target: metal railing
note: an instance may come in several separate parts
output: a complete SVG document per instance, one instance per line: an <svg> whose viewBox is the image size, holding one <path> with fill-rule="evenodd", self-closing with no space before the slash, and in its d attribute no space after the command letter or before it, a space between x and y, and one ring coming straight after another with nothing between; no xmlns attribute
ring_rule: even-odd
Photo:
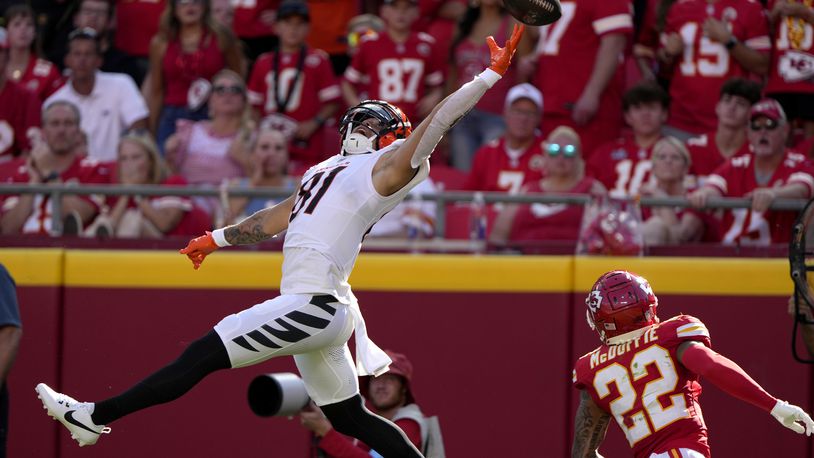
<svg viewBox="0 0 814 458"><path fill-rule="evenodd" d="M215 186L206 187L186 186L134 185L127 186L117 185L82 185L74 183L46 184L14 184L2 183L0 187L0 195L39 194L49 194L52 207L52 228L57 233L61 232L62 219L61 196L66 195L161 196L186 196L221 197L225 190ZM436 202L436 234L443 235L446 227L445 214L446 203L472 202L477 194L482 195L485 203L532 203L555 204L576 204L585 205L591 201L590 195L536 193L522 194L510 194L498 192L474 192L454 191L415 195L411 198ZM290 189L280 188L230 188L225 189L229 197L252 197L285 198L291 195ZM690 207L689 201L682 197L640 197L641 206L668 207ZM716 198L707 200L706 208L750 208L751 198ZM775 199L770 208L774 210L802 210L806 203L807 199Z"/></svg>

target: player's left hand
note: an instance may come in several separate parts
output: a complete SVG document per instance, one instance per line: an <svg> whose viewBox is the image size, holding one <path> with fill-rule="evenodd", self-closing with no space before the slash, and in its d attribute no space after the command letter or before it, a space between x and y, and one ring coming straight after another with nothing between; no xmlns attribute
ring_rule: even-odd
<svg viewBox="0 0 814 458"><path fill-rule="evenodd" d="M515 52L518 44L526 26L515 24L511 36L506 42L504 48L499 47L492 36L488 36L486 40L488 46L490 50L491 60L491 64L489 68L502 76L507 70L511 62L511 59Z"/></svg>
<svg viewBox="0 0 814 458"><path fill-rule="evenodd" d="M790 404L784 401L778 400L775 406L770 413L774 417L784 426L800 434L805 434L809 437L814 431L814 422L806 412L798 406Z"/></svg>
<svg viewBox="0 0 814 458"><path fill-rule="evenodd" d="M206 230L205 235L192 239L185 248L179 250L179 253L184 254L192 261L195 270L199 269L206 256L210 254L219 248L212 237L212 233Z"/></svg>

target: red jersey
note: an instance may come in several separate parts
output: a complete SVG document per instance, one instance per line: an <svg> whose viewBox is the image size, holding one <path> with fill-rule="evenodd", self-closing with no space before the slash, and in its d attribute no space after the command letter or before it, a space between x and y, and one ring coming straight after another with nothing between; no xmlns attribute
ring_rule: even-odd
<svg viewBox="0 0 814 458"><path fill-rule="evenodd" d="M548 240L563 240L574 241L578 239L584 209L583 205L551 204L536 203L532 204L519 206L513 222L509 239L515 241ZM596 180L590 177L585 177L565 194L589 194ZM526 192L533 193L547 192L540 185L540 180L528 185Z"/></svg>
<svg viewBox="0 0 814 458"><path fill-rule="evenodd" d="M344 78L361 89L366 94L365 98L383 100L398 106L416 127L420 121L417 111L417 104L427 93L429 89L439 87L443 82L443 71L446 59L442 46L438 46L430 35L423 33L411 33L404 43L395 43L387 33L372 33L363 36L351 63L345 71Z"/></svg>
<svg viewBox="0 0 814 458"><path fill-rule="evenodd" d="M761 4L753 0L721 0L711 3L704 0L680 0L669 9L662 40L667 34L678 33L684 43L684 51L680 61L675 63L670 85L671 106L669 124L682 130L699 134L716 128L717 120L715 106L719 99L720 87L727 79L738 76L748 76L748 72L733 58L723 44L711 40L703 34L703 24L707 18L715 18L728 24L734 37L752 49L768 53L771 45L768 34L768 23Z"/></svg>
<svg viewBox="0 0 814 458"><path fill-rule="evenodd" d="M804 155L788 150L783 161L779 164L767 184L761 186L756 182L754 167L754 153L749 153L731 158L707 178L705 186L713 186L725 197L741 197L759 187L777 187L792 183L800 183L808 188L807 198L811 198L814 193L814 168ZM722 224L722 241L727 244L760 245L767 245L771 243L786 243L790 241L791 230L796 218L796 211L770 211L763 213L756 213L746 207L725 212Z"/></svg>
<svg viewBox="0 0 814 458"><path fill-rule="evenodd" d="M536 137L529 147L513 156L506 150L505 138L501 137L488 143L477 150L474 157L472 168L463 189L475 191L491 191L517 193L524 184L539 180L543 175L543 155L540 144L542 139Z"/></svg>
<svg viewBox="0 0 814 458"><path fill-rule="evenodd" d="M688 448L710 457L706 428L699 403L701 389L698 376L681 365L677 356L677 349L684 341L695 341L711 348L710 336L704 324L696 318L686 315L681 315L643 329L643 334L615 345L604 344L577 360L573 373L573 384L577 389L585 390L599 407L612 415L626 436L636 458L645 458L653 454L666 452L673 448Z"/></svg>
<svg viewBox="0 0 814 458"><path fill-rule="evenodd" d="M772 32L773 51L771 57L768 80L765 89L765 93L814 93L814 27L803 18L780 17ZM778 0L769 0L767 8L770 12Z"/></svg>
<svg viewBox="0 0 814 458"><path fill-rule="evenodd" d="M193 81L200 78L211 80L216 73L225 67L224 56L218 45L217 39L213 32L206 31L201 39L198 47L193 53L183 53L180 43L177 39L169 42L162 62L163 79L165 88L164 95L164 105L173 106L187 106L188 92Z"/></svg>
<svg viewBox="0 0 814 458"><path fill-rule="evenodd" d="M586 174L595 178L603 184L608 190L611 197L625 197L637 195L641 186L650 180L652 147L644 148L639 147L631 137L624 137L603 145L593 152L587 164Z"/></svg>
<svg viewBox="0 0 814 458"><path fill-rule="evenodd" d="M688 139L686 143L687 148L691 156L691 163L688 174L698 180L704 178L712 173L726 161L715 142L716 132L712 132ZM744 141L743 145L733 156L733 157L748 153L750 149L748 141Z"/></svg>
<svg viewBox="0 0 814 458"><path fill-rule="evenodd" d="M65 80L60 73L58 68L49 61L31 56L25 70L16 82L36 95L42 103L52 94L61 87Z"/></svg>
<svg viewBox="0 0 814 458"><path fill-rule="evenodd" d="M272 25L260 19L265 14L274 14L282 0L231 0L234 10L233 29L236 35L241 38L254 38L274 35L274 30Z"/></svg>
<svg viewBox="0 0 814 458"><path fill-rule="evenodd" d="M102 164L92 159L76 157L68 169L61 173L59 179L64 183L86 183L105 184L110 183L111 175L110 164ZM39 234L46 235L50 234L52 226L51 221L52 208L49 194L36 194L34 197L33 210L21 229L21 233ZM8 183L28 183L30 179L25 159L17 159L16 167L10 169L11 175L1 178ZM0 214L4 213L16 205L19 196L0 196ZM80 198L90 203L98 209L103 201L101 196L80 195Z"/></svg>
<svg viewBox="0 0 814 458"><path fill-rule="evenodd" d="M130 56L148 57L151 39L158 31L160 17L165 8L166 0L116 0L116 23L118 32L115 36L114 47Z"/></svg>
<svg viewBox="0 0 814 458"><path fill-rule="evenodd" d="M21 152L30 150L30 142L28 136L30 130L38 128L40 124L40 110L41 102L34 93L28 91L20 85L9 80L8 79L0 92L0 163L12 156L18 156Z"/></svg>
<svg viewBox="0 0 814 458"><path fill-rule="evenodd" d="M592 73L601 38L607 34L618 33L630 36L633 31L632 14L632 3L627 0L580 0L579 2L565 1L561 3L562 17L554 23L540 28L540 37L537 45L538 63L533 83L545 96L544 115L557 115L569 117L573 106L579 98ZM601 95L597 118L615 117L619 118L622 111L621 99L624 88L621 64Z"/></svg>

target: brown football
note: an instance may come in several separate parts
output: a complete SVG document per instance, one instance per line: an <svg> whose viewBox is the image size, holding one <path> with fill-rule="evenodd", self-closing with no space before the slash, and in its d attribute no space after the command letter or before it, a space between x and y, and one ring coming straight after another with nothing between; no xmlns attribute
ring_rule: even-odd
<svg viewBox="0 0 814 458"><path fill-rule="evenodd" d="M561 6L559 0L504 0L504 5L508 12L519 21L530 26L540 26L553 23L561 17Z"/></svg>

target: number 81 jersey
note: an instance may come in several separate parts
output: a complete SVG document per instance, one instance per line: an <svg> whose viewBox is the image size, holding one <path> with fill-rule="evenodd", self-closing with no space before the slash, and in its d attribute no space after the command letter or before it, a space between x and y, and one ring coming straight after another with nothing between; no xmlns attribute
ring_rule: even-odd
<svg viewBox="0 0 814 458"><path fill-rule="evenodd" d="M599 407L612 415L624 433L636 457L647 458L650 454L665 452L673 448L689 448L710 457L706 428L699 403L701 389L697 375L684 368L679 362L676 353L680 344L685 341L695 341L711 347L709 333L701 321L689 315L680 315L669 320L643 329L643 333L637 337L614 345L603 345L578 359L573 372L573 383L576 388L586 390Z"/></svg>

